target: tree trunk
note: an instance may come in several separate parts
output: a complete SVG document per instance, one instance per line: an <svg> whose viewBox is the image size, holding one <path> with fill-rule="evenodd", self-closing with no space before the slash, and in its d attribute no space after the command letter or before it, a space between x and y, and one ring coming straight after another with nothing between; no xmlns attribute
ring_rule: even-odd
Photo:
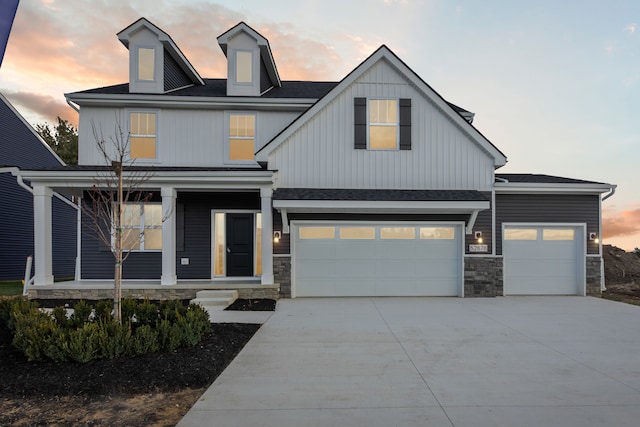
<svg viewBox="0 0 640 427"><path fill-rule="evenodd" d="M118 177L118 184L117 215L115 215L116 227L116 237L115 245L116 254L114 278L114 319L119 323L121 323L121 305L122 293L121 289L122 281L122 273L123 251L122 245L123 241L123 230L122 226L123 214L123 187L122 166L122 162L119 162L116 166L116 173Z"/></svg>

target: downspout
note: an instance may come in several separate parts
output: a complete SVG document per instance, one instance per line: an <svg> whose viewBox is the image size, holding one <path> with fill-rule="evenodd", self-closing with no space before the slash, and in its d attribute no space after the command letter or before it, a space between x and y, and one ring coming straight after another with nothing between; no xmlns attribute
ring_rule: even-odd
<svg viewBox="0 0 640 427"><path fill-rule="evenodd" d="M611 185L609 193L602 197L602 201L604 201L614 195L616 191L617 185Z"/></svg>
<svg viewBox="0 0 640 427"><path fill-rule="evenodd" d="M600 236L600 252L602 257L601 260L600 267L601 287L601 291L605 291L606 289L605 271L604 266L604 258L602 252L602 236ZM602 202L614 195L616 191L617 185L611 185L610 190L606 195L601 198L600 205L600 215L602 215ZM602 228L602 224L600 224L600 228ZM600 234L603 232L600 230Z"/></svg>

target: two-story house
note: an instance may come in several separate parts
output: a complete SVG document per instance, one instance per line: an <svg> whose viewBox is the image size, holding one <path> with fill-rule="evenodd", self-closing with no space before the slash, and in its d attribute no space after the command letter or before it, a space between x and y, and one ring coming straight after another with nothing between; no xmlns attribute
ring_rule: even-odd
<svg viewBox="0 0 640 427"><path fill-rule="evenodd" d="M599 294L601 287L601 201L614 193L614 185L545 175L495 173L507 160L505 155L473 126L473 114L448 102L384 45L338 82L285 81L280 78L268 40L243 22L217 37L227 60L227 79L203 79L168 34L143 18L118 33L118 38L129 51L129 82L65 95L79 109L79 167L22 171L35 188L35 218L49 228L51 190L81 195L95 184L95 176L106 167L92 132L96 127L106 134L121 124L130 135L129 156L136 162L123 173L149 172L143 187L153 195L147 202L127 205L127 226L144 236L126 247L130 254L124 265L124 294L160 297L192 297L198 289L240 289L247 295L276 297L341 296L486 296L529 294ZM86 230L80 242L80 281L54 286L51 268L50 233L36 236L36 277L30 295L45 296L64 288L69 295L106 296L113 273L113 260L107 249Z"/></svg>

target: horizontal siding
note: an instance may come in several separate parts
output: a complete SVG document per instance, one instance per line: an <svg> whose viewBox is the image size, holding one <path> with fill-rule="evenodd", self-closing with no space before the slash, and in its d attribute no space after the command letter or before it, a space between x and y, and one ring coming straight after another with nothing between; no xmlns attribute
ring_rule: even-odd
<svg viewBox="0 0 640 427"><path fill-rule="evenodd" d="M33 254L33 195L19 186L11 174L4 173L0 175L0 280L19 280L24 278L25 267L27 257Z"/></svg>
<svg viewBox="0 0 640 427"><path fill-rule="evenodd" d="M459 189L491 190L493 177L493 161L487 153L472 141L469 135L449 118L387 63L381 60L359 79L348 87L272 152L269 157L269 167L278 171L278 185L282 187L337 188ZM354 122L353 99L358 97L375 98L410 98L412 103L412 149L407 151L371 151L354 149Z"/></svg>
<svg viewBox="0 0 640 427"><path fill-rule="evenodd" d="M600 236L599 223L599 196L593 195L518 195L496 194L496 242L497 254L502 254L502 224L516 222L529 223L587 223L587 232L597 232ZM599 245L591 241L587 241L587 254L599 254Z"/></svg>
<svg viewBox="0 0 640 427"><path fill-rule="evenodd" d="M493 249L492 232L492 214L493 206L489 209L479 212L471 234L465 234L465 253L470 254L468 245L478 244L475 238L475 231L482 231L483 245L487 245L487 252L475 253L476 254L491 254ZM491 193L484 193L490 201L491 199Z"/></svg>
<svg viewBox="0 0 640 427"><path fill-rule="evenodd" d="M32 194L18 185L14 177L9 174L0 174L0 239L0 280L20 280L24 278L27 257L34 254L33 215L33 198ZM53 276L58 277L73 277L75 270L76 246L76 210L56 197L52 197L52 222Z"/></svg>
<svg viewBox="0 0 640 427"><path fill-rule="evenodd" d="M225 160L225 110L201 109L151 109L147 111L158 111L157 135L158 139L157 152L158 160L149 164L165 166L185 166L218 167L230 166ZM105 161L96 148L96 139L93 134L93 124L102 131L105 138L113 137L119 120L126 134L128 127L128 114L130 110L111 108L82 107L79 128L79 163L85 165L103 165ZM256 133L256 150L262 147L301 113L293 111L284 112L260 111L257 114ZM150 162L138 160L137 164L147 164Z"/></svg>
<svg viewBox="0 0 640 427"><path fill-rule="evenodd" d="M184 72L173 57L166 51L164 51L164 90L167 91L186 86L192 83L188 76Z"/></svg>
<svg viewBox="0 0 640 427"><path fill-rule="evenodd" d="M211 268L211 211L215 209L226 210L260 210L260 198L259 193L179 193L178 202L184 205L184 251L177 251L177 275L179 279L210 279L212 275ZM189 265L181 265L180 261L182 257L189 258Z"/></svg>
<svg viewBox="0 0 640 427"><path fill-rule="evenodd" d="M53 254L52 258L53 268L53 276L59 278L71 278L75 276L75 267L77 248L77 210L56 197L52 198L52 242Z"/></svg>
<svg viewBox="0 0 640 427"><path fill-rule="evenodd" d="M8 105L0 98L0 166L16 166L23 169L60 166L60 163L47 147L19 117L15 115Z"/></svg>

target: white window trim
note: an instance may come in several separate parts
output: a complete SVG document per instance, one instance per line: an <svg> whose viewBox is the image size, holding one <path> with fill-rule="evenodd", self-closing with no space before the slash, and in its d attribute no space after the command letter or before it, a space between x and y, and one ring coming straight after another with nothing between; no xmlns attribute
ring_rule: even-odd
<svg viewBox="0 0 640 427"><path fill-rule="evenodd" d="M233 165L250 165L254 166L258 164L255 159L255 155L257 144L257 140L259 132L259 126L258 115L256 111L244 111L240 110L236 111L226 111L224 117L225 122L224 125L224 164ZM254 160L230 160L230 117L233 115L250 115L254 116Z"/></svg>
<svg viewBox="0 0 640 427"><path fill-rule="evenodd" d="M140 233L139 241L140 243L140 249L123 249L123 252L148 252L146 253L156 252L154 253L162 252L162 248L160 249L144 249L144 229L158 229L162 230L163 224L159 226L155 226L145 227L144 216L144 205L158 205L162 206L162 202L124 202L123 205L138 205L141 211L140 218L140 223L138 228ZM113 226L116 222L112 220L112 247L116 246L115 245L115 230L113 230ZM121 228L123 228L123 235L125 229L135 229L135 227L126 227L121 224ZM115 213L116 209L115 208L111 211ZM117 205L117 202L113 203Z"/></svg>
<svg viewBox="0 0 640 427"><path fill-rule="evenodd" d="M367 151L399 151L400 149L400 98L386 98L378 97L376 98L366 98L366 111L367 125L366 129L367 135ZM396 123L394 124L371 122L370 119L370 106L371 101L396 101ZM371 144L370 129L372 125L381 126L395 126L396 130L396 148L371 148Z"/></svg>
<svg viewBox="0 0 640 427"><path fill-rule="evenodd" d="M147 83L152 83L158 81L157 59L158 50L156 46L150 45L137 45L135 53L135 78L136 82ZM153 50L154 53L153 58L153 79L149 80L144 79L140 79L140 71L139 67L140 61L140 57L139 55L140 49L146 49Z"/></svg>
<svg viewBox="0 0 640 427"><path fill-rule="evenodd" d="M159 129L160 119L160 110L154 109L126 109L127 131L127 136L129 139L128 144L127 155L128 159L136 163L157 163L159 160L160 147L159 143L160 139L160 133ZM131 157L130 152L130 148L131 141L130 139L133 134L131 134L131 113L139 113L150 114L152 113L156 115L156 125L155 123L156 131L155 137L156 139L156 148L155 152L156 156L155 158L135 158ZM145 135L140 134L141 137Z"/></svg>
<svg viewBox="0 0 640 427"><path fill-rule="evenodd" d="M211 233L210 237L211 245L211 254L210 275L212 280L242 280L244 277L226 276L226 249L223 253L223 258L222 262L224 273L223 275L215 275L215 264L216 260L215 253L215 244L216 240L215 229L215 214L225 214L225 248L226 246L226 214L241 213L253 213L253 239L254 253L253 266L254 278L258 278L262 276L256 274L257 251L259 250L256 245L257 229L257 215L262 213L260 210L229 210L213 209L210 216L211 226ZM263 232L262 238L264 239L265 237Z"/></svg>

